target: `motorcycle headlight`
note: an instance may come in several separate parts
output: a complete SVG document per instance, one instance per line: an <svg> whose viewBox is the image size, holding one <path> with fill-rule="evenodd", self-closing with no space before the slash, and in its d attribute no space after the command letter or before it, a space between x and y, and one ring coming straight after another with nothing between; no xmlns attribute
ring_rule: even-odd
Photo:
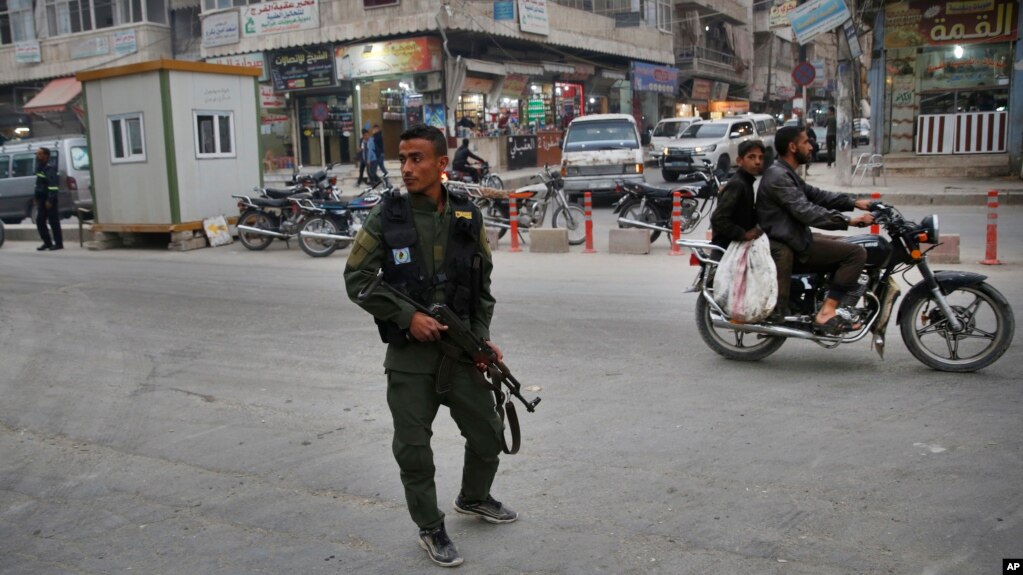
<svg viewBox="0 0 1023 575"><path fill-rule="evenodd" d="M939 243L940 238L939 229L939 220L938 215L934 214L924 217L917 232L919 241L922 243L935 244Z"/></svg>

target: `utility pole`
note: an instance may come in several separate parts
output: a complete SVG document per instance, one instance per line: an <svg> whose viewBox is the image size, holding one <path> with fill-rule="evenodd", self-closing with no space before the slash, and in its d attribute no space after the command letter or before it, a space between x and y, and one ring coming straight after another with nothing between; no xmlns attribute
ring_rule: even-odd
<svg viewBox="0 0 1023 575"><path fill-rule="evenodd" d="M852 158L851 144L853 135L852 130L854 113L852 102L854 91L853 66L857 64L851 55L851 50L845 35L839 29L836 33L838 42L836 46L838 53L836 112L837 133L835 159L839 185L848 186L852 184L852 176L851 172ZM850 6L851 12L854 6Z"/></svg>

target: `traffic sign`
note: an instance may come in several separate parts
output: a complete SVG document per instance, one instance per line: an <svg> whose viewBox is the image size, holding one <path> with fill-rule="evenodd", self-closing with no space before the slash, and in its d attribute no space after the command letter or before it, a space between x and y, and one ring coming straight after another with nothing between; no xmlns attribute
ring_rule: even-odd
<svg viewBox="0 0 1023 575"><path fill-rule="evenodd" d="M795 83L800 86L806 86L812 84L816 75L816 71L814 67L810 62L805 61L800 63L792 70L792 77Z"/></svg>
<svg viewBox="0 0 1023 575"><path fill-rule="evenodd" d="M315 102L312 107L312 116L314 121L320 122L327 121L329 117L329 112L327 104L323 102Z"/></svg>

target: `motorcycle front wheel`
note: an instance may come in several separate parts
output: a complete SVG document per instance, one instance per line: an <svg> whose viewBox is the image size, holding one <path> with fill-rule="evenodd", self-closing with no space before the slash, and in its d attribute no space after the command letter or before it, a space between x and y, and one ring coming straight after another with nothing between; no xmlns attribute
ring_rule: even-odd
<svg viewBox="0 0 1023 575"><path fill-rule="evenodd" d="M568 230L569 242L570 245L579 245L585 242L585 217L583 209L577 205L571 204L566 207L568 208L559 207L555 210L552 216L552 227L557 228L562 227L562 220L564 220L564 227Z"/></svg>
<svg viewBox="0 0 1023 575"><path fill-rule="evenodd" d="M696 310L696 319L698 332L705 343L715 352L728 359L743 361L756 361L767 357L779 349L784 343L787 338L731 330L714 326L711 319L711 307L702 296L697 299Z"/></svg>
<svg viewBox="0 0 1023 575"><path fill-rule="evenodd" d="M640 201L631 200L621 209L621 218L623 218L653 225L658 225L659 215L655 209L649 204L641 205ZM661 232L656 230L650 230L650 242L653 243L659 238ZM627 224L619 223L619 228L626 228L645 229Z"/></svg>
<svg viewBox="0 0 1023 575"><path fill-rule="evenodd" d="M237 222L237 225L270 230L274 230L275 226L268 216L264 213L255 209L249 209L242 213ZM266 249L272 242L274 238L267 236L238 230L238 238L244 247L250 250L257 251Z"/></svg>
<svg viewBox="0 0 1023 575"><path fill-rule="evenodd" d="M331 255L335 250L346 248L352 242L340 240L328 240L303 237L300 231L299 240L301 249L308 255L312 257L325 257ZM315 233L337 235L341 234L340 226L333 219L321 216L317 216L307 220L303 225L301 230Z"/></svg>
<svg viewBox="0 0 1023 575"><path fill-rule="evenodd" d="M900 330L904 343L915 358L933 369L950 372L972 372L990 365L1002 356L1011 343L1015 329L1013 312L1008 302L1000 292L986 283L982 283L957 288L944 297L963 326L959 331L951 329L945 314L938 306L930 292L918 292L908 297L900 311Z"/></svg>

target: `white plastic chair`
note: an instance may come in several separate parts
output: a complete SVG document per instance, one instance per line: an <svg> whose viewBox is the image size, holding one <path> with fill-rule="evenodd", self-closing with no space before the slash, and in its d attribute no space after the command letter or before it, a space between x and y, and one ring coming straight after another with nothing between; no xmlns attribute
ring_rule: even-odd
<svg viewBox="0 0 1023 575"><path fill-rule="evenodd" d="M869 172L872 178L873 185L876 185L876 177L879 171L882 176L886 187L887 184L886 172L884 168L883 156L880 154L861 153L857 157L852 176L853 184L856 185L856 178L858 173L861 181Z"/></svg>

